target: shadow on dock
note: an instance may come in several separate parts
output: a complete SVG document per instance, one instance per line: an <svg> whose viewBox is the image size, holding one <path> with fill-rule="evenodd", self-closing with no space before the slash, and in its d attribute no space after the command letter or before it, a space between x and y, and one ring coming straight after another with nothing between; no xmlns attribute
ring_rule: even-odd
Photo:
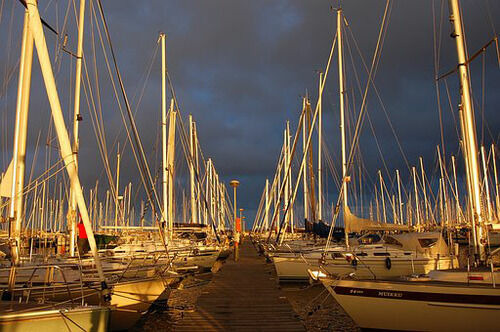
<svg viewBox="0 0 500 332"><path fill-rule="evenodd" d="M354 323L321 285L311 286L303 284L278 284L273 264L266 262L264 257L258 255L251 242L247 240L241 245L240 262L234 262L231 256L223 265L214 267L213 272L186 278L179 289L172 290L167 310L157 310L146 315L133 331L286 331L360 331Z"/></svg>
<svg viewBox="0 0 500 332"><path fill-rule="evenodd" d="M173 330L180 331L306 331L304 326L288 301L277 285L274 275L270 273L262 257L258 256L250 241L246 240L241 246L240 253L240 260L235 263L231 257L220 271L213 276L211 283L206 286L198 300L194 311L185 313L183 319L175 323Z"/></svg>

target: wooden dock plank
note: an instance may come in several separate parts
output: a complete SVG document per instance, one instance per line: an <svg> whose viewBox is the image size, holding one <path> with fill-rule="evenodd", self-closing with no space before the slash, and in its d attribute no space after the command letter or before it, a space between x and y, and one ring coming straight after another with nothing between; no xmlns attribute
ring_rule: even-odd
<svg viewBox="0 0 500 332"><path fill-rule="evenodd" d="M241 246L240 253L240 260L235 262L230 258L220 271L214 275L212 280L200 296L196 304L196 309L192 312L185 312L183 319L175 323L175 331L304 331L306 330L283 293L278 287L275 277L270 275L263 258L258 256L250 241L246 239Z"/></svg>

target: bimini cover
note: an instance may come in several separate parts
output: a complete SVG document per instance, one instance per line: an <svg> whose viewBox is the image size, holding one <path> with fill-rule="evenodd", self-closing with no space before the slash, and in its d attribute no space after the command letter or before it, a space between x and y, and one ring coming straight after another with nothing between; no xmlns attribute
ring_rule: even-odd
<svg viewBox="0 0 500 332"><path fill-rule="evenodd" d="M438 255L444 256L449 255L449 250L445 240L440 232L408 232L410 233L394 234L388 235L383 239L387 242L392 243L391 239L395 239L400 245L403 250L411 250L421 254L427 254L434 257L434 256Z"/></svg>
<svg viewBox="0 0 500 332"><path fill-rule="evenodd" d="M409 227L406 225L401 225L389 223L382 223L380 222L362 218L360 218L351 213L350 209L346 205L344 213L344 224L347 232L349 233L353 232L370 231L408 231Z"/></svg>

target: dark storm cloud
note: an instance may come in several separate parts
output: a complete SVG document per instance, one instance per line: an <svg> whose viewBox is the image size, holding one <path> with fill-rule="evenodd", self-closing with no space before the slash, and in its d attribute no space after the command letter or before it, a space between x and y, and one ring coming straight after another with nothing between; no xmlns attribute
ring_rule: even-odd
<svg viewBox="0 0 500 332"><path fill-rule="evenodd" d="M144 77L160 31L167 33L167 60L183 116L192 113L198 125L201 143L206 157L212 157L224 180L242 178L241 205L251 210L256 208L265 178L272 177L282 142L282 134L287 118L295 128L301 105L301 98L308 90L314 102L317 94L317 71L325 66L336 25L335 14L330 11L330 5L337 6L337 1L179 1L107 1L103 3L118 61L129 97L137 103ZM415 164L422 154L429 165L435 158L435 147L440 141L436 93L434 84L433 31L433 5L437 18L441 15L441 1L401 1L393 1L390 20L375 82L410 164ZM386 1L343 1L344 14L365 60L370 63ZM153 151L158 136L160 103L160 65L158 52L136 117L143 142L149 152L151 168L157 165ZM496 1L471 1L462 1L469 51L474 52L493 36L487 10L496 29L500 27L500 3ZM390 171L405 165L375 94L371 91L368 98L368 110ZM101 95L109 149L123 126L107 75L97 33L95 39L98 47L99 75L103 80ZM494 49L490 49L485 57L486 79L486 118L494 139L499 134L500 120L495 115L499 102L500 77ZM103 180L101 167L96 167L96 147L86 101L82 100L82 110L85 119L82 123L82 175L87 187L92 186L98 176ZM338 156L338 93L336 65L332 65L325 100L325 139ZM32 111L30 147L33 151L39 128L46 130L50 114L40 79L38 64L35 64ZM440 72L445 72L457 65L453 42L449 37L448 10L445 1L442 20ZM1 53L0 64L3 73L14 66L13 61L18 55L22 9L15 3L12 48ZM451 154L457 151L457 138L446 95L441 87L445 139ZM365 161L373 174L383 166L372 135L366 123L362 140L366 150ZM11 145L12 108L15 101L17 74L8 86L8 94L2 97L2 112L7 122L8 150ZM68 57L61 59L60 92L64 110L71 110L71 78L63 72L72 64ZM124 157L123 183L130 181L139 186L137 172L130 150ZM363 89L367 78L351 38L347 36ZM6 45L10 23L10 6L3 11L1 39ZM48 20L56 22L53 12L57 4L59 16L64 14L66 1L55 1L46 9ZM481 92L481 59L472 68L475 92ZM85 51L87 61L91 61L90 23L87 19ZM457 101L455 76L449 78L452 106L456 108ZM76 37L74 27L68 30L70 48L75 48ZM357 91L354 75L349 72L347 88ZM54 49L54 36L47 36L52 53ZM356 91L356 106L358 111L361 99ZM74 16L71 9L69 22L74 26ZM481 105L480 94L476 94L477 105ZM123 129L119 141L125 143ZM485 142L491 142L491 137L485 135Z"/></svg>

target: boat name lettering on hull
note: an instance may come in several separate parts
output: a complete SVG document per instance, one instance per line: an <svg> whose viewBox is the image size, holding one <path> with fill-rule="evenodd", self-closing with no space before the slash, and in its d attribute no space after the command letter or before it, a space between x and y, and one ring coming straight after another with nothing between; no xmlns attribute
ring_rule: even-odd
<svg viewBox="0 0 500 332"><path fill-rule="evenodd" d="M401 298L403 297L403 293L401 292L395 292L383 291L379 291L378 294L378 296L383 297Z"/></svg>

